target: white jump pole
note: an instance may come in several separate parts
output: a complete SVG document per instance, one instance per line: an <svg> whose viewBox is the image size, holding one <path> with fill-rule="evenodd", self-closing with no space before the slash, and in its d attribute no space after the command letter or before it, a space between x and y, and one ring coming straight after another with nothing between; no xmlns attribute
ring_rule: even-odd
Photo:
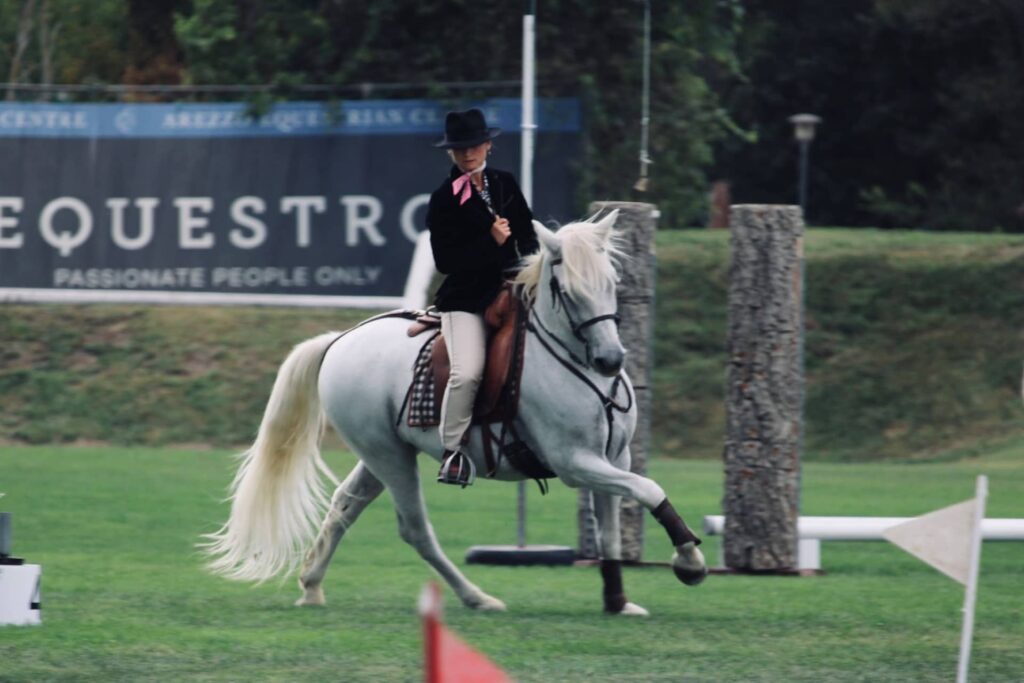
<svg viewBox="0 0 1024 683"><path fill-rule="evenodd" d="M534 137L536 126L534 118L535 100L535 0L530 2L530 8L523 18L523 44L521 100L521 158L520 181L521 189L528 206L533 207L532 194L533 181L532 177L534 146ZM518 483L517 501L517 542L520 547L526 546L526 482L522 481Z"/></svg>
<svg viewBox="0 0 1024 683"><path fill-rule="evenodd" d="M534 117L535 101L535 21L534 10L531 2L531 11L523 17L523 45L522 68L521 115L521 159L520 184L526 203L532 207L532 174L534 150L534 137L536 126Z"/></svg>

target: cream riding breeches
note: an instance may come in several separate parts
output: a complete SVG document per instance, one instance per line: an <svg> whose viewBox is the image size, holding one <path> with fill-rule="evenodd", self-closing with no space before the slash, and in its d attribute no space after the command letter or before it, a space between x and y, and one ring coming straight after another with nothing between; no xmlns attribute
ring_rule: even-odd
<svg viewBox="0 0 1024 683"><path fill-rule="evenodd" d="M486 328L482 315L458 311L441 312L442 333L446 342L451 368L441 407L439 431L443 447L449 450L459 450L464 436L471 423L474 403L484 370L486 354Z"/></svg>

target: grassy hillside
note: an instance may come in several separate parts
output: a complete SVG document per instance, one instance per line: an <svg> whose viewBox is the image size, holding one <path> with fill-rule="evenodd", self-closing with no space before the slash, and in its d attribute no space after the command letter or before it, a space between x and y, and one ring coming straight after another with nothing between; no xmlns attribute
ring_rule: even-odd
<svg viewBox="0 0 1024 683"><path fill-rule="evenodd" d="M1019 395L1024 348L1024 236L1011 236L858 230L810 230L806 242L806 458L815 459L861 460L964 455L1024 431L1024 412ZM728 277L728 235L717 230L662 233L657 244L659 265L655 385L656 390L655 441L660 453L713 457L720 452L724 421L723 391Z"/></svg>
<svg viewBox="0 0 1024 683"><path fill-rule="evenodd" d="M807 459L855 460L963 455L1024 433L1024 411L1018 393L1024 345L1024 236L813 230L807 239ZM367 315L366 311L98 306L0 306L0 441L28 443L75 442L240 444L252 439L277 367L292 344L328 329L344 329ZM721 448L729 236L723 231L683 231L659 233L654 427L656 452L675 457L718 457Z"/></svg>

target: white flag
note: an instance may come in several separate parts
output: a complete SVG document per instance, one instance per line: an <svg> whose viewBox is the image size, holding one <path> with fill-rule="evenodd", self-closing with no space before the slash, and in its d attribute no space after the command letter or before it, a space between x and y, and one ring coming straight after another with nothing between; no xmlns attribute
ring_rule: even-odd
<svg viewBox="0 0 1024 683"><path fill-rule="evenodd" d="M883 537L962 584L967 585L971 560L971 547L977 499L972 499L915 518L884 530Z"/></svg>
<svg viewBox="0 0 1024 683"><path fill-rule="evenodd" d="M882 536L962 584L966 587L956 683L966 683L973 637L973 627L980 562L982 532L989 481L985 475L978 475L976 482L976 495L973 499L941 509L885 529Z"/></svg>

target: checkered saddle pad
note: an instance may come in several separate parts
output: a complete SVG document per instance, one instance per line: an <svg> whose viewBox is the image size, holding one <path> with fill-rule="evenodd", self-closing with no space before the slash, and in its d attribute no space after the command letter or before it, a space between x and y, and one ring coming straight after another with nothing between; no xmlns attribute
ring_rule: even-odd
<svg viewBox="0 0 1024 683"><path fill-rule="evenodd" d="M434 346L441 337L439 331L429 336L419 351L413 370L413 378L407 396L407 417L408 425L414 427L430 427L437 426L440 422L441 400L443 396L443 388L438 389L431 366L431 358Z"/></svg>

